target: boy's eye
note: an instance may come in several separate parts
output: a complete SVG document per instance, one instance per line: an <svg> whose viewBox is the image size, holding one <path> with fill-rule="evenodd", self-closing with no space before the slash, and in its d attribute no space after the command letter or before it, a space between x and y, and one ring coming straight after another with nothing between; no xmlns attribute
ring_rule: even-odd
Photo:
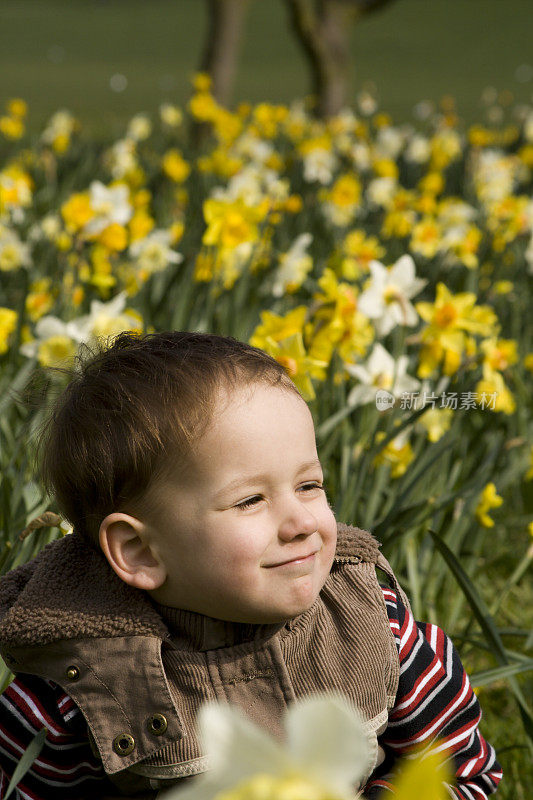
<svg viewBox="0 0 533 800"><path fill-rule="evenodd" d="M260 495L255 495L237 504L235 507L241 509L245 509L250 508L259 502L263 499ZM308 491L318 489L323 489L323 487L320 483L314 482L310 482L303 485L299 488L304 491Z"/></svg>
<svg viewBox="0 0 533 800"><path fill-rule="evenodd" d="M257 502L261 500L260 496L257 495L247 499L236 505L237 508L245 509L250 507L252 506Z"/></svg>
<svg viewBox="0 0 533 800"><path fill-rule="evenodd" d="M305 483L301 488L307 491L311 489L322 489L324 488L320 483L316 482Z"/></svg>

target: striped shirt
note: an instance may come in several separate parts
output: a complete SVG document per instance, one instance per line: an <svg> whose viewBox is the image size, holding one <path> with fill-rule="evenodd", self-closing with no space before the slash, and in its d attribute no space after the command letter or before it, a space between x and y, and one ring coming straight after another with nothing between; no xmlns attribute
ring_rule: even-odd
<svg viewBox="0 0 533 800"><path fill-rule="evenodd" d="M433 750L445 752L455 776L454 787L447 787L450 797L461 800L482 800L495 791L502 775L494 750L484 739L478 729L481 713L479 704L453 644L438 626L416 621L389 587L382 586L390 624L398 649L400 661L400 676L395 705L390 713L388 726L378 741L386 756L366 786L365 797L374 800L395 794L392 773L399 758L410 753L415 747L431 745ZM10 684L0 697L0 800L4 798L14 769L31 740L44 726L47 730L45 743L38 757L11 796L16 800L76 800L118 794L105 774L101 762L92 752L83 715L64 690L52 681L21 673Z"/></svg>

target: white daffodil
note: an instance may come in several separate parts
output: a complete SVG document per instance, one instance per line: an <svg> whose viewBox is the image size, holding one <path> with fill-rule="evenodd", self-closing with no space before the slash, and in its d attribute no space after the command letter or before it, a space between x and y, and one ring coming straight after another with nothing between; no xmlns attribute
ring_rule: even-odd
<svg viewBox="0 0 533 800"><path fill-rule="evenodd" d="M129 253L136 261L136 266L141 270L149 274L162 271L170 264L178 264L183 260L183 256L170 247L172 236L170 231L159 229L152 231L145 237L132 243L129 249Z"/></svg>
<svg viewBox="0 0 533 800"><path fill-rule="evenodd" d="M278 174L258 163L252 163L240 170L236 175L231 178L226 187L215 187L211 195L214 199L231 202L241 199L250 207L258 206L267 197L281 201L287 197L289 188L288 182L279 178Z"/></svg>
<svg viewBox="0 0 533 800"><path fill-rule="evenodd" d="M376 400L376 395L379 390L384 390L390 393L393 397L398 398L403 394L416 392L420 385L418 380L406 374L408 363L408 357L403 355L395 362L393 358L380 343L376 343L371 354L365 364L344 364L344 368L354 377L360 381L359 385L353 387L348 396L347 403L351 406L363 405Z"/></svg>
<svg viewBox="0 0 533 800"><path fill-rule="evenodd" d="M424 136L420 134L414 134L410 139L407 147L405 151L405 156L406 160L413 163L422 164L427 162L431 155L431 146L429 140Z"/></svg>
<svg viewBox="0 0 533 800"><path fill-rule="evenodd" d="M354 165L359 172L370 172L372 162L371 157L371 152L368 144L362 141L358 141L353 143L347 155L352 159Z"/></svg>
<svg viewBox="0 0 533 800"><path fill-rule="evenodd" d="M121 179L136 169L138 165L136 154L136 145L133 139L126 138L116 141L105 154L104 159L106 165L114 179Z"/></svg>
<svg viewBox="0 0 533 800"><path fill-rule="evenodd" d="M392 200L398 189L398 183L396 178L390 177L380 177L372 179L369 184L366 190L366 198L370 206L387 208L391 204Z"/></svg>
<svg viewBox="0 0 533 800"><path fill-rule="evenodd" d="M376 138L375 147L375 151L378 158L384 158L396 161L404 145L406 137L406 131L392 126L388 126L380 128Z"/></svg>
<svg viewBox="0 0 533 800"><path fill-rule="evenodd" d="M119 184L109 187L98 181L93 181L89 187L90 197L90 205L94 215L84 228L84 232L89 235L96 235L113 223L124 225L129 221L133 213L133 209L129 201L129 187L125 184Z"/></svg>
<svg viewBox="0 0 533 800"><path fill-rule="evenodd" d="M272 293L274 297L282 297L287 292L295 291L303 282L306 276L311 269L313 263L312 258L306 251L312 241L313 236L307 232L298 236L288 251L280 256L279 265L274 276L274 282L272 288Z"/></svg>
<svg viewBox="0 0 533 800"><path fill-rule="evenodd" d="M127 132L127 136L135 141L142 141L148 138L152 131L152 124L148 116L144 114L137 114L129 121Z"/></svg>
<svg viewBox="0 0 533 800"><path fill-rule="evenodd" d="M137 331L142 329L142 318L134 312L125 311L127 293L123 291L106 304L96 300L92 300L89 314L72 321L69 325L80 341L88 341L93 338L114 336L124 331L132 330Z"/></svg>
<svg viewBox="0 0 533 800"><path fill-rule="evenodd" d="M168 103L163 103L159 108L160 117L163 124L169 127L177 127L183 122L183 114L180 108Z"/></svg>
<svg viewBox="0 0 533 800"><path fill-rule="evenodd" d="M473 221L478 215L478 211L471 205L457 198L445 198L439 205L437 215L438 222L445 227L460 225L465 225Z"/></svg>
<svg viewBox="0 0 533 800"><path fill-rule="evenodd" d="M44 130L41 135L41 140L48 144L52 144L60 137L70 138L76 126L76 120L69 110L62 109L54 113L48 121Z"/></svg>
<svg viewBox="0 0 533 800"><path fill-rule="evenodd" d="M397 324L412 327L418 323L418 314L409 300L421 291L428 281L416 278L414 261L410 255L403 255L392 267L388 268L376 260L370 262L369 266L371 274L370 285L363 291L358 300L358 310L366 316L373 320L379 336L386 336Z"/></svg>
<svg viewBox="0 0 533 800"><path fill-rule="evenodd" d="M233 149L236 155L246 157L250 162L263 165L274 153L274 147L270 142L266 141L247 131L247 132L240 136L234 144Z"/></svg>
<svg viewBox="0 0 533 800"><path fill-rule="evenodd" d="M304 172L303 171L304 179L308 182L312 182L316 181L324 185L330 184L333 179L333 173L336 167L337 161L335 155L331 151L324 148L315 147L308 152L303 156Z"/></svg>
<svg viewBox="0 0 533 800"><path fill-rule="evenodd" d="M352 800L370 765L370 747L360 717L344 698L334 695L311 696L293 704L286 714L286 740L282 745L245 717L240 709L213 703L202 706L198 716L200 738L207 756L209 768L188 787L171 789L160 793L159 797L169 800L248 800L252 798L265 798L290 797L294 800Z"/></svg>
<svg viewBox="0 0 533 800"><path fill-rule="evenodd" d="M34 332L36 337L31 342L27 342L20 347L20 352L30 358L37 358L40 364L46 367L54 367L63 366L72 361L78 349L79 344L85 340L82 333L73 321L66 323L52 315L43 317L37 322Z"/></svg>
<svg viewBox="0 0 533 800"><path fill-rule="evenodd" d="M11 228L0 224L0 271L7 272L15 270L21 267L28 267L32 264L29 246L21 241L16 231Z"/></svg>

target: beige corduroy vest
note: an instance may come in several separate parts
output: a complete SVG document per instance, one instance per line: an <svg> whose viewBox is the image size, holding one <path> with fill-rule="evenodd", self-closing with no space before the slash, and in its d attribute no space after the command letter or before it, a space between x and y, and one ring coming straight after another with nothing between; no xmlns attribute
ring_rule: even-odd
<svg viewBox="0 0 533 800"><path fill-rule="evenodd" d="M120 793L154 798L160 789L209 769L208 759L198 743L195 717L203 701L214 700L239 706L250 719L281 740L283 736L283 716L288 706L298 698L317 692L339 691L362 713L374 756L362 786L378 761L377 736L384 730L397 693L399 661L375 567L384 571L405 604L409 604L378 544L368 532L339 523L337 549L331 572L314 606L289 622L270 626L227 623L190 612L156 606L145 594L122 583L101 554L75 534L48 545L34 560L0 579L0 652L12 671L38 675L60 684L82 711L87 722L93 748Z"/></svg>

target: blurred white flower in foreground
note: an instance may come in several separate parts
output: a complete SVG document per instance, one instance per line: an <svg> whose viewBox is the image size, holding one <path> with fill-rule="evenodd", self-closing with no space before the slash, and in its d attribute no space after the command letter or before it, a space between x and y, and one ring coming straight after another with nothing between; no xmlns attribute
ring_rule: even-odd
<svg viewBox="0 0 533 800"><path fill-rule="evenodd" d="M200 737L209 760L210 769L197 778L189 787L161 792L159 797L169 800L244 800L286 798L293 800L353 800L356 789L370 764L370 749L363 725L355 710L340 696L310 696L292 705L286 715L286 743L279 743L245 717L241 711L226 705L210 704L203 706L198 715Z"/></svg>

